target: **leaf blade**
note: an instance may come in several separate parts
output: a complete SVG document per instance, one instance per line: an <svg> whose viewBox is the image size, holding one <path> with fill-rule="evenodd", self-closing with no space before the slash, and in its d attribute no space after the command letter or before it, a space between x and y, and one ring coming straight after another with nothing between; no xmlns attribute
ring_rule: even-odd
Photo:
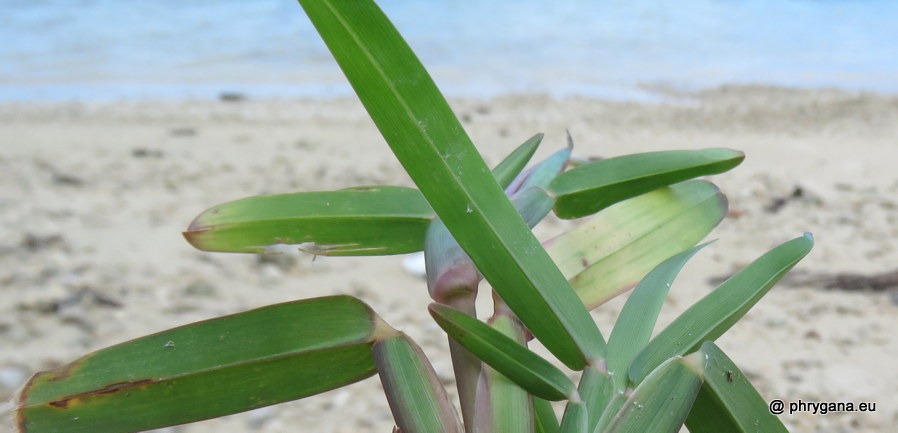
<svg viewBox="0 0 898 433"><path fill-rule="evenodd" d="M658 188L701 176L724 172L740 164L744 158L744 153L729 149L712 148L700 150L681 150L640 153L605 159L580 166L561 175L553 181L549 188L556 197L556 214L562 218L577 218L592 214L622 200L640 195Z"/></svg>
<svg viewBox="0 0 898 433"><path fill-rule="evenodd" d="M594 323L565 280L506 197L423 66L380 9L371 1L326 0L322 1L300 0L301 4L326 43L392 150L454 237L516 314L543 344L570 368L582 368L589 358L600 357L604 341Z"/></svg>
<svg viewBox="0 0 898 433"><path fill-rule="evenodd" d="M533 397L534 411L534 415L537 433L559 433L560 426L551 403L548 401L537 397Z"/></svg>
<svg viewBox="0 0 898 433"><path fill-rule="evenodd" d="M635 388L608 425L604 433L640 433L644 432L661 433L675 433L679 431L685 420L703 381L700 369L682 358L670 358L663 363Z"/></svg>
<svg viewBox="0 0 898 433"><path fill-rule="evenodd" d="M667 258L698 243L725 217L728 205L726 198L713 184L705 181L691 181L660 189L614 205L591 217L581 225L545 243L547 250L588 308L592 309L635 285L652 269Z"/></svg>
<svg viewBox="0 0 898 433"><path fill-rule="evenodd" d="M478 385L476 424L473 431L497 433L535 433L534 405L533 398L529 393L512 381L491 367L484 367ZM527 342L524 327L512 316L505 314L495 314L491 321L492 328L515 341L522 346Z"/></svg>
<svg viewBox="0 0 898 433"><path fill-rule="evenodd" d="M580 401L570 401L567 406L560 426L560 433L587 433L589 415L586 405Z"/></svg>
<svg viewBox="0 0 898 433"><path fill-rule="evenodd" d="M300 398L345 385L370 376L374 373L374 361L370 353L379 321L365 304L347 295L279 304L183 326L97 351L67 366L35 375L19 397L18 417L21 431L120 432L144 430L206 419ZM297 318L312 319L328 329L311 332ZM121 413L130 413L128 417L115 416Z"/></svg>
<svg viewBox="0 0 898 433"><path fill-rule="evenodd" d="M454 339L487 364L535 396L548 400L561 400L575 393L574 385L561 371L525 347L473 317L443 305L431 304L428 309L438 325Z"/></svg>
<svg viewBox="0 0 898 433"><path fill-rule="evenodd" d="M545 135L539 132L527 140L500 162L497 166L492 169L492 173L500 187L505 188L509 186L512 182L525 167L535 153Z"/></svg>
<svg viewBox="0 0 898 433"><path fill-rule="evenodd" d="M184 236L196 248L207 251L261 253L276 245L295 245L321 255L376 255L399 254L423 250L424 232L435 215L420 192L412 188L388 186L351 188L342 190L310 192L251 197L222 204L204 211L190 225Z"/></svg>
<svg viewBox="0 0 898 433"><path fill-rule="evenodd" d="M595 366L591 365L584 370L578 387L578 391L588 413L586 431L591 432L595 430L601 416L614 395L613 379L608 372ZM609 356L613 353L609 351Z"/></svg>
<svg viewBox="0 0 898 433"><path fill-rule="evenodd" d="M437 376L420 347L404 334L400 334L382 339L373 344L373 350L378 372L395 420L400 430L405 433L461 433L462 429L458 416Z"/></svg>
<svg viewBox="0 0 898 433"><path fill-rule="evenodd" d="M660 311L673 281L687 261L708 243L706 243L674 255L663 262L651 271L635 288L620 313L609 338L607 363L609 372L614 379L615 390L621 391L625 389L628 377L627 372L632 360L649 341Z"/></svg>
<svg viewBox="0 0 898 433"><path fill-rule="evenodd" d="M806 255L810 252L814 242L810 233L786 242L766 253L729 279L684 312L656 336L634 359L629 371L630 380L634 383L638 383L663 360L672 356L687 354L697 350L705 341L714 340L735 323L793 267Z"/></svg>
<svg viewBox="0 0 898 433"><path fill-rule="evenodd" d="M706 357L704 372L705 381L686 420L686 425L691 433L711 433L723 431L738 433L752 433L756 432L775 433L789 433L778 417L771 414L767 403L742 372L724 352L712 342L708 341L702 345L701 351Z"/></svg>

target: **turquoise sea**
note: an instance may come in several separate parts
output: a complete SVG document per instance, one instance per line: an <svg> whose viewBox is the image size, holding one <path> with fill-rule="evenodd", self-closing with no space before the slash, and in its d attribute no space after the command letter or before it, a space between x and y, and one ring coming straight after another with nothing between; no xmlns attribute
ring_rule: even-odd
<svg viewBox="0 0 898 433"><path fill-rule="evenodd" d="M898 2L891 0L684 0L673 2L638 0L481 0L380 0L380 4L413 46L444 92L454 96L481 97L520 92L639 99L647 85L693 90L725 84L762 84L804 87L830 87L898 93ZM0 100L71 100L213 98L222 92L240 92L252 97L341 96L352 92L295 0L5 0L0 1Z"/></svg>

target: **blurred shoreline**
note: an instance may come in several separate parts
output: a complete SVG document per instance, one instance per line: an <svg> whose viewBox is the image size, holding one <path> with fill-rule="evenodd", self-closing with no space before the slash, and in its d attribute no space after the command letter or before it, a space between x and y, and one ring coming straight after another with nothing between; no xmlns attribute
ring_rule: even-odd
<svg viewBox="0 0 898 433"><path fill-rule="evenodd" d="M591 2L558 0L549 7L539 0L495 1L460 4L450 0L436 0L422 3L403 0L383 0L379 2L447 96L480 99L512 94L547 94L556 97L579 96L623 100L651 100L654 96L644 89L661 86L694 93L724 85L750 85L754 83L803 88L835 88L898 94L898 61L893 41L898 40L898 3L884 0L842 2L755 0L736 2L713 0L686 0L670 4L647 0ZM296 2L277 0L228 0L218 1L138 0L125 2L109 0L10 0L0 3L0 39L9 43L0 44L0 100L58 100L214 99L221 92L242 93L251 98L341 97L353 94L321 40Z"/></svg>

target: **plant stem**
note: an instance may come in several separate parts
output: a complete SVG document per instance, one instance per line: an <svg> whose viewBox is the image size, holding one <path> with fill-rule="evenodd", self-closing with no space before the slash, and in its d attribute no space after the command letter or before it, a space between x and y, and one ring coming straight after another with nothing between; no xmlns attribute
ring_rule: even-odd
<svg viewBox="0 0 898 433"><path fill-rule="evenodd" d="M474 433L474 420L477 382L483 365L480 360L465 348L449 337L449 347L454 370L462 415L466 433ZM456 309L476 318L475 299L475 293L468 292L467 294L452 297L441 302Z"/></svg>

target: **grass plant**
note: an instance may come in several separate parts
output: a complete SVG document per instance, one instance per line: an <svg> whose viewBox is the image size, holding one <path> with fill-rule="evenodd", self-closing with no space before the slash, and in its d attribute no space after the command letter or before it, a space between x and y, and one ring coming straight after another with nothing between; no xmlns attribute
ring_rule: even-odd
<svg viewBox="0 0 898 433"><path fill-rule="evenodd" d="M58 369L36 373L17 396L15 413L18 432L110 433L138 431L203 420L311 396L378 375L400 433L569 433L678 432L684 423L691 432L786 432L747 378L713 342L741 318L814 244L809 233L790 240L767 252L680 315L654 337L656 319L675 277L686 262L705 245L696 246L727 214L727 198L711 183L698 177L722 173L742 163L743 153L727 149L679 150L628 155L587 163L573 163L570 146L526 169L543 136L534 135L493 169L489 168L421 63L377 5L372 0L299 0L393 152L418 187L372 186L247 198L215 206L200 214L184 233L187 240L200 250L255 254L286 245L324 256L384 255L425 251L431 316L448 335L459 397L457 409L416 342L392 327L360 299L344 295L293 301L186 325L99 350ZM588 311L634 287L606 341ZM579 227L540 242L530 228L552 212L562 218L584 218ZM474 310L477 295L494 297L494 313L484 322ZM534 337L559 361L552 363L527 348ZM565 409L559 420L550 401ZM481 279L489 283L489 293L481 293ZM576 381L558 363L580 376Z"/></svg>

